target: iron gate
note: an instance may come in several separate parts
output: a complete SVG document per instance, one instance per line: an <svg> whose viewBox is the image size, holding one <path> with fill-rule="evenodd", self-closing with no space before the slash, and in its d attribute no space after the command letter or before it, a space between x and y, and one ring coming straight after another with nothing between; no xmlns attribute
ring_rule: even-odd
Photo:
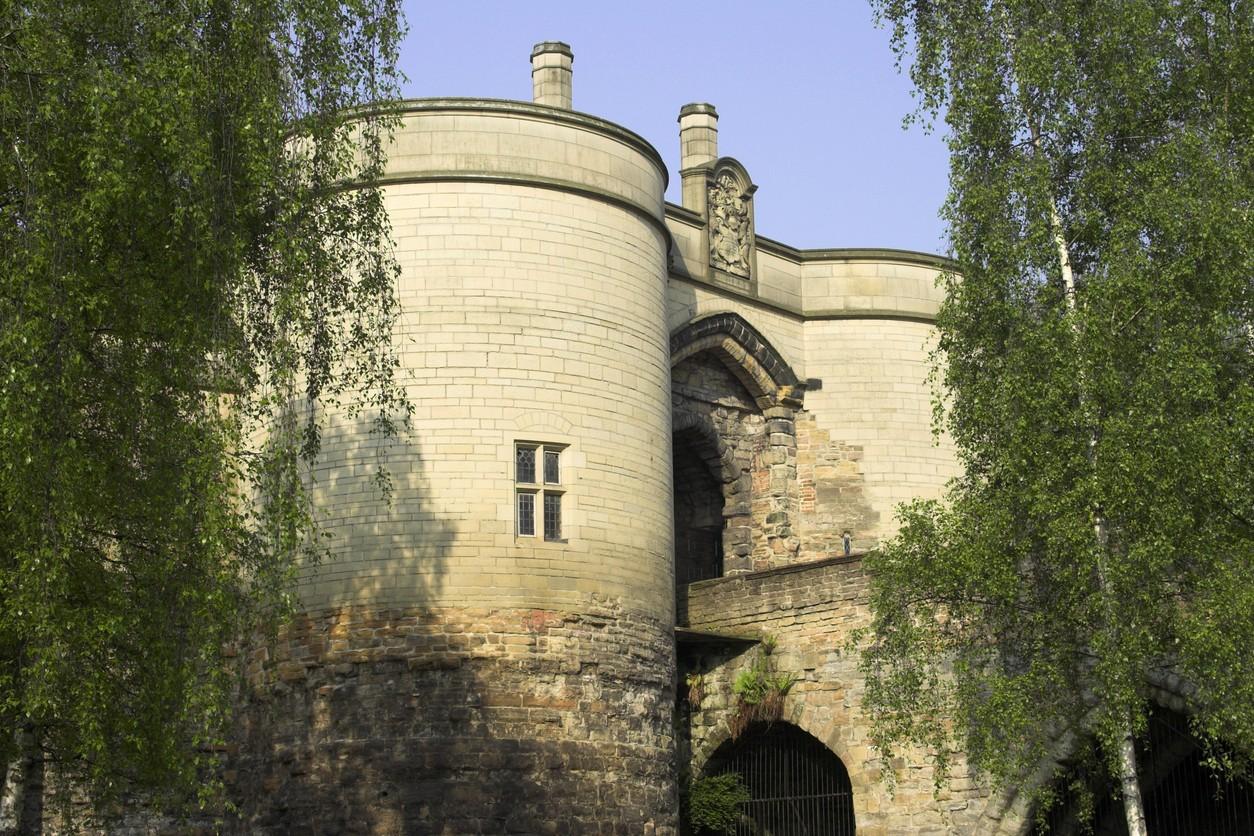
<svg viewBox="0 0 1254 836"><path fill-rule="evenodd" d="M1143 751L1137 754L1146 764L1148 774L1142 780L1145 790L1145 809L1150 833L1156 836L1187 836L1204 833L1214 836L1240 836L1254 832L1254 786L1244 780L1219 778L1204 766L1204 757L1183 715L1159 710L1152 715L1149 727L1148 752Z"/></svg>
<svg viewBox="0 0 1254 836"><path fill-rule="evenodd" d="M752 726L734 743L729 743L712 760L711 773L735 772L741 775L752 799L741 806L741 819L736 831L737 836L854 836L855 825L850 778L841 760L817 739L790 724L780 722L767 726Z"/></svg>

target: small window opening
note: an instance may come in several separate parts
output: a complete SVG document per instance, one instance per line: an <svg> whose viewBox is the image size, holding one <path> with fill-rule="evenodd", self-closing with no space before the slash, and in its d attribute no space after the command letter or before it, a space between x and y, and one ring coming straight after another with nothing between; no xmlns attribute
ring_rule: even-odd
<svg viewBox="0 0 1254 836"><path fill-rule="evenodd" d="M565 492L561 480L562 471L561 460L564 445L532 443L518 443L515 449L515 476L517 500L517 534L521 537L537 537L537 509L540 514L540 532L546 541L560 541L562 537L562 500Z"/></svg>
<svg viewBox="0 0 1254 836"><path fill-rule="evenodd" d="M518 535L523 536L535 536L535 493L520 491L518 495Z"/></svg>

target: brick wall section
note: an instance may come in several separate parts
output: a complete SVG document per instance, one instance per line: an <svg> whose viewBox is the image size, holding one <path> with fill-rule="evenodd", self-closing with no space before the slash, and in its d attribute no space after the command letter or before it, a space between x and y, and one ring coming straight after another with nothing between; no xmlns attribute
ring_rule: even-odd
<svg viewBox="0 0 1254 836"><path fill-rule="evenodd" d="M861 709L865 683L858 671L856 654L844 648L851 631L869 623L868 578L860 557L824 560L765 572L700 582L687 587L686 622L695 630L740 634L770 635L777 643L773 656L776 669L800 677L786 699L785 719L818 738L841 758L851 777L858 831L862 835L967 833L972 830L985 804L987 791L975 783L963 764L956 764L948 783L934 794L933 769L921 753L911 752L893 763L897 786L892 795L882 777L881 759L867 738L868 721ZM690 712L689 742L694 770L699 770L712 753L728 739L727 719L735 701L731 686L737 672L750 663L761 646L742 650L731 648L686 654L688 666L703 674L707 693L700 706Z"/></svg>
<svg viewBox="0 0 1254 836"><path fill-rule="evenodd" d="M661 621L626 614L616 600L596 599L577 612L524 609L342 609L293 622L272 648L255 650L248 661L248 698L241 726L242 743L226 777L243 813L235 832L262 833L462 834L467 833L673 833L676 804L673 763L671 634Z"/></svg>

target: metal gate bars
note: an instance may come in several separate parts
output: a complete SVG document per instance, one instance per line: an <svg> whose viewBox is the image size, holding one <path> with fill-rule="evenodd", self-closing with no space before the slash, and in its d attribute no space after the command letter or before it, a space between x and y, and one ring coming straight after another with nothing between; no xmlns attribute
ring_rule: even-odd
<svg viewBox="0 0 1254 836"><path fill-rule="evenodd" d="M790 724L779 722L767 726L753 725L737 740L723 745L711 760L710 774L735 772L741 775L752 799L741 806L741 817L736 833L740 836L854 836L855 825L850 778L841 760L815 738Z"/></svg>

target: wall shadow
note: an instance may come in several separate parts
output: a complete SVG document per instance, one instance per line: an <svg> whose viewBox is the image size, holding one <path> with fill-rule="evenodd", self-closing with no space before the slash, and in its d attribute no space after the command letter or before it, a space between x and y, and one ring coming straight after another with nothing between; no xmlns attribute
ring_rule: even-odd
<svg viewBox="0 0 1254 836"><path fill-rule="evenodd" d="M408 462L409 473L399 472L392 507L367 514L356 500L369 469L334 468L321 479L333 523L356 528L345 540L346 554L319 567L306 583L311 608L288 624L273 643L252 650L246 662L236 742L225 773L236 810L222 830L249 834L643 832L655 811L674 808L670 747L673 691L669 626L625 611L620 602L593 597L576 612L465 605L448 583L452 562L468 554L463 544L452 557L459 521L437 514L423 478L417 439L389 460ZM373 454L350 434L327 434L329 455L349 463ZM393 556L376 561L353 549L374 549Z"/></svg>

